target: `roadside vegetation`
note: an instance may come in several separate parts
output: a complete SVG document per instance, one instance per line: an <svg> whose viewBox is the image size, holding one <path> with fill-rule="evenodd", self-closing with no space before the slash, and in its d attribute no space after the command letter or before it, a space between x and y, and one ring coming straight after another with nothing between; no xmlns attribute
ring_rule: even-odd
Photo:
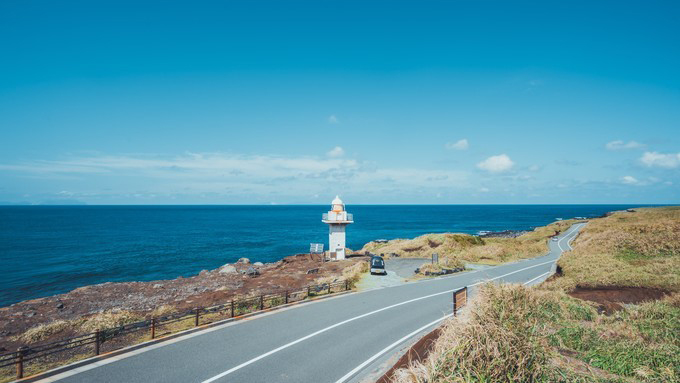
<svg viewBox="0 0 680 383"><path fill-rule="evenodd" d="M460 257L456 256L451 256L444 258L435 264L429 263L424 264L419 268L421 274L428 272L433 273L441 272L445 269L465 269L465 263Z"/></svg>
<svg viewBox="0 0 680 383"><path fill-rule="evenodd" d="M623 286L653 288L671 291L680 291L680 207L662 208L638 209L634 212L617 212L606 218L592 220L581 232L573 244L574 250L563 255L558 263L562 275L548 284L553 287L568 291L581 287Z"/></svg>
<svg viewBox="0 0 680 383"><path fill-rule="evenodd" d="M397 254L402 257L430 258L433 253L437 253L441 262L446 262L450 258L452 263L463 262L477 263L494 265L515 260L540 256L548 252L548 238L567 229L578 220L565 220L541 227L527 233L514 238L483 238L471 235L454 233L428 234L412 239L395 239L386 243L370 242L363 247L362 251L380 254L384 254L388 257L392 254Z"/></svg>
<svg viewBox="0 0 680 383"><path fill-rule="evenodd" d="M439 337L427 358L397 371L393 377L395 383L421 382L680 382L680 376L680 226L680 208L653 208L627 212L617 212L608 217L591 220L573 243L574 251L565 254L559 262L560 273L544 284L530 288L519 285L503 285L489 284L481 287L462 315L445 323ZM621 303L615 306L608 306L609 300ZM585 296L592 300L582 300L578 296Z"/></svg>

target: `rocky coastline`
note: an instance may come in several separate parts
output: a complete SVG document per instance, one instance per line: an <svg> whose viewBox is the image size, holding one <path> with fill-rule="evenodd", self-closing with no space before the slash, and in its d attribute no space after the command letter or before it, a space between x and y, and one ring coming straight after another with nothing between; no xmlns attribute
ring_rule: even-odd
<svg viewBox="0 0 680 383"><path fill-rule="evenodd" d="M479 237L486 238L515 238L530 232L530 230L505 230L501 231L486 231L478 234Z"/></svg>

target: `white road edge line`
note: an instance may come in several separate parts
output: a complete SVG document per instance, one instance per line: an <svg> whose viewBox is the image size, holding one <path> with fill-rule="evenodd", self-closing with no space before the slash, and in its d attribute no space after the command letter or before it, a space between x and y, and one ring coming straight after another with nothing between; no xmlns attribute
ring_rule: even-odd
<svg viewBox="0 0 680 383"><path fill-rule="evenodd" d="M385 353L407 340L424 330L442 321L447 318L452 316L454 314L448 314L429 323L408 334L400 339L391 344L358 366L354 369L335 382L338 383L343 383L348 379Z"/></svg>
<svg viewBox="0 0 680 383"><path fill-rule="evenodd" d="M551 273L550 271L545 273L544 273L524 283L523 285L527 285L537 280L546 275L550 274Z"/></svg>
<svg viewBox="0 0 680 383"><path fill-rule="evenodd" d="M238 365L202 382L203 383L211 383L240 369L247 366L275 353L290 347L303 341L342 325L386 310L406 304L444 294L451 293L459 288L456 288L420 297L405 301L385 307L357 316L350 318L327 327L267 352ZM556 261L552 260L521 269L489 279L478 282L467 286L471 287L523 271L550 263Z"/></svg>

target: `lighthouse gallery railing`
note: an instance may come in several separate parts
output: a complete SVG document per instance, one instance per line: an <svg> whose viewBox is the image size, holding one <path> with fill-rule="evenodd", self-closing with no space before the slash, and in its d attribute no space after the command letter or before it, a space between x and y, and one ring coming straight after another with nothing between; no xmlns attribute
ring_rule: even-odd
<svg viewBox="0 0 680 383"><path fill-rule="evenodd" d="M336 219L338 218L330 219L329 218L329 214L327 213L323 213L322 218L322 220L331 221L353 221L353 214L349 213L346 213L346 219L342 220Z"/></svg>

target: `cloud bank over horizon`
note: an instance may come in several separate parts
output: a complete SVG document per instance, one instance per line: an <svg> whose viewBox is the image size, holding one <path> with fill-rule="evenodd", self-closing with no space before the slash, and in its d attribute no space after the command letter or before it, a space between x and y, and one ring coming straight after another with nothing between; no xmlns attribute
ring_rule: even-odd
<svg viewBox="0 0 680 383"><path fill-rule="evenodd" d="M645 152L639 161L638 170L657 168L663 169L668 179L649 175L641 177L627 174L609 180L558 179L559 183L549 177L542 179L537 173L543 173L540 165L519 166L506 154L490 156L471 166L455 166L444 169L417 167L384 167L370 161L348 158L343 147L336 146L321 156L254 155L216 152L187 152L173 156L153 154L93 154L71 155L58 159L39 159L10 163L0 163L0 173L6 179L30 180L40 186L38 190L12 192L6 187L0 190L0 201L38 203L69 203L73 201L91 204L193 204L210 203L235 204L299 203L308 204L325 203L324 197L340 193L356 203L497 203L553 203L552 196L567 194L572 190L598 188L614 195L620 187L651 187L657 190L674 187L675 168L680 166L680 154L662 154L655 152ZM563 202L583 203L587 201L572 199Z"/></svg>

